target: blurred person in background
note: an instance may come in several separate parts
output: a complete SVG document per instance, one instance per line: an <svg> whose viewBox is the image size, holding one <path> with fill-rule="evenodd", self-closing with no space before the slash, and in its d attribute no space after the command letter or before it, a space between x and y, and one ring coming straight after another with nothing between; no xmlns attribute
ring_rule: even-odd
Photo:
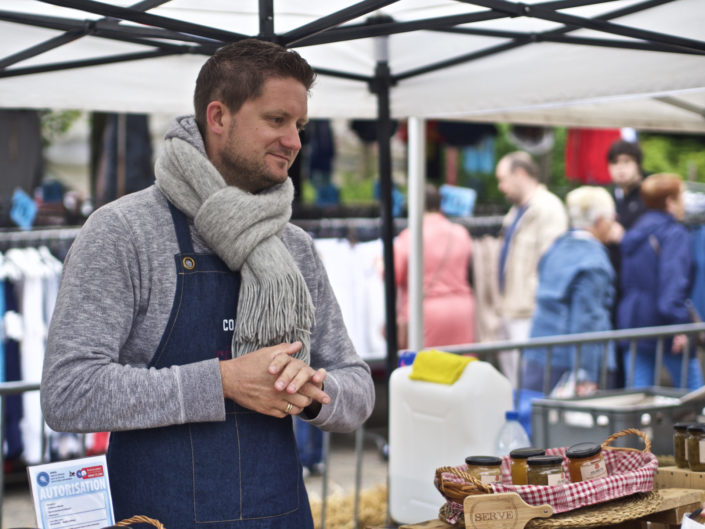
<svg viewBox="0 0 705 529"><path fill-rule="evenodd" d="M612 228L617 231L622 227L622 231L630 229L647 208L640 194L640 186L644 176L644 172L642 168L643 152L637 143L624 140L618 140L611 145L607 155L608 170L615 187L613 191L616 205L616 215L617 223Z"/></svg>
<svg viewBox="0 0 705 529"><path fill-rule="evenodd" d="M684 215L684 183L679 175L660 173L647 177L641 185L641 195L647 210L625 234L621 243L621 280L622 298L619 302L617 316L620 329L692 323L692 317L688 308L687 298L691 288L692 262L689 232L680 222ZM646 387L658 384L658 374L655 370L657 340L638 340L633 378L633 387ZM673 386L680 387L682 354L687 346L687 338L683 335L678 335L673 338L664 340L663 363L670 375ZM686 387L692 390L703 385L703 378L696 355L689 359ZM630 366L630 350L625 346L624 366Z"/></svg>
<svg viewBox="0 0 705 529"><path fill-rule="evenodd" d="M529 338L538 282L538 264L541 257L559 236L566 232L568 225L565 209L560 199L546 188L539 180L539 169L529 154L522 151L506 154L497 164L496 173L499 189L513 205L503 220L499 267L500 307L506 338L512 341L525 341ZM519 366L519 356L517 351L507 351L499 354L499 362L502 371L516 388Z"/></svg>
<svg viewBox="0 0 705 529"><path fill-rule="evenodd" d="M613 143L607 153L607 163L610 176L614 185L613 194L616 205L616 220L607 246L609 251L610 259L616 274L615 282L616 286L615 301L612 312L612 319L613 325L617 326L617 307L622 297L620 276L621 264L621 256L620 243L626 230L630 229L638 219L647 209L641 196L640 189L641 183L644 177L644 172L642 167L643 153L638 143L620 139ZM614 387L624 387L626 379L623 361L623 352L618 344L617 364L616 372L613 382Z"/></svg>
<svg viewBox="0 0 705 529"><path fill-rule="evenodd" d="M423 281L424 347L471 343L475 341L475 302L469 279L472 245L471 237L467 229L448 220L441 212L441 197L438 189L432 185L427 185L425 191L425 213L423 219ZM399 294L398 336L401 349L405 348L408 334L408 273L410 253L410 232L408 228L400 233L394 242L395 279Z"/></svg>
<svg viewBox="0 0 705 529"><path fill-rule="evenodd" d="M615 274L604 245L609 239L615 219L615 203L607 190L600 187L584 186L571 191L566 198L566 206L571 228L569 232L558 238L539 262L539 281L536 299L536 310L532 319L531 338L612 330L611 313L615 290L614 283ZM522 368L522 388L543 392L547 348L525 349ZM580 381L594 389L599 380L605 347L602 343L583 344L580 350L580 367L588 378ZM552 347L549 389L553 389L564 374L572 371L576 361L577 348L572 345ZM607 351L607 369L613 371L615 367L615 354L611 343Z"/></svg>

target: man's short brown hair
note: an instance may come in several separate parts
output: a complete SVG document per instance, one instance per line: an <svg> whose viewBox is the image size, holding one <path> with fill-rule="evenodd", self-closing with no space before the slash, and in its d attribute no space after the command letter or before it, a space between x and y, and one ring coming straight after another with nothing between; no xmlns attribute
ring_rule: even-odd
<svg viewBox="0 0 705 529"><path fill-rule="evenodd" d="M215 54L206 61L198 75L194 96L195 119L203 135L206 129L206 110L209 103L216 100L223 102L231 112L237 112L245 101L261 96L263 83L270 78L293 78L303 84L308 92L315 79L315 73L309 64L298 53L271 42L254 39L247 39L227 44L217 50Z"/></svg>
<svg viewBox="0 0 705 529"><path fill-rule="evenodd" d="M515 172L519 168L526 172L528 176L538 181L540 176L539 167L528 152L520 151L514 151L504 156L502 160L507 160L509 164L509 169L511 173Z"/></svg>

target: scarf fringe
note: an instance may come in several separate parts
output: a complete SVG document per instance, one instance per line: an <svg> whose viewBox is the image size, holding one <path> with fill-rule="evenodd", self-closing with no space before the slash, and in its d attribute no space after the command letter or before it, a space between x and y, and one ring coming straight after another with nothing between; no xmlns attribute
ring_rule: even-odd
<svg viewBox="0 0 705 529"><path fill-rule="evenodd" d="M310 356L310 330L314 323L313 312L305 309L312 304L307 286L300 275L289 274L275 277L256 277L249 281L244 276L255 275L245 265L242 270L243 281L240 288L235 331L233 338L233 350L238 357L264 346L270 346L285 342L289 343L297 341L302 341L302 349L293 356L309 364ZM306 300L302 306L299 300Z"/></svg>

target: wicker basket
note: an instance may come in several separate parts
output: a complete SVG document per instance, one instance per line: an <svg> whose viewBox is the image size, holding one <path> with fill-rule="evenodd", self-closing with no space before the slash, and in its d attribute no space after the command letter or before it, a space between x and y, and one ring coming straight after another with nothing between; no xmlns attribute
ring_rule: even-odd
<svg viewBox="0 0 705 529"><path fill-rule="evenodd" d="M131 524L137 523L142 524L142 523L151 525L159 529L165 529L165 527L157 520L144 516L140 515L136 515L129 518L116 523L115 526L125 527Z"/></svg>
<svg viewBox="0 0 705 529"><path fill-rule="evenodd" d="M653 482L658 466L657 458L650 452L651 444L645 433L635 429L628 429L616 433L607 438L602 444L605 459L610 475L595 480L551 486L519 485L511 485L510 459L508 455L504 457L502 465L502 479L500 483L484 484L468 473L466 465L454 467L442 467L436 470L434 484L447 501L441 512L441 518L453 525L463 511L462 503L467 495L507 492L516 492L529 505L540 505L548 503L556 514L642 492L653 491ZM609 446L613 441L627 435L637 435L644 441L644 450ZM564 456L566 448L547 449L546 453Z"/></svg>

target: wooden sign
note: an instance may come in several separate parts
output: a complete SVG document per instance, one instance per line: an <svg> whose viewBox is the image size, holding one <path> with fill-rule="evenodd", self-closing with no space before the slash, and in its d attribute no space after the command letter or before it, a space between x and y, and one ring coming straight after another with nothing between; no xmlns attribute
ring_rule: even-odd
<svg viewBox="0 0 705 529"><path fill-rule="evenodd" d="M522 529L529 520L535 518L546 518L554 514L551 505L531 506L525 503L517 493L480 494L467 496L464 501L464 516L466 529Z"/></svg>

